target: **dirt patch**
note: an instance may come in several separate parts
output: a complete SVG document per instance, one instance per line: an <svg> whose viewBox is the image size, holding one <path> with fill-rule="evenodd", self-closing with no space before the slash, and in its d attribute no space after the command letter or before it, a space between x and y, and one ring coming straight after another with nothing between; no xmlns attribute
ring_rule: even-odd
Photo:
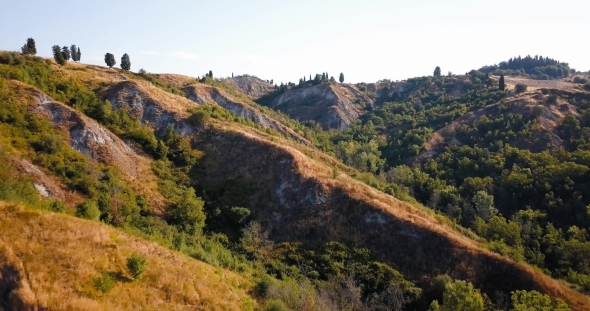
<svg viewBox="0 0 590 311"><path fill-rule="evenodd" d="M565 81L565 79L551 80L536 80L515 76L505 76L505 81L511 90L517 84L522 84L526 85L528 89L533 91L539 89L556 89L568 91L575 91L580 89L579 83L577 84Z"/></svg>

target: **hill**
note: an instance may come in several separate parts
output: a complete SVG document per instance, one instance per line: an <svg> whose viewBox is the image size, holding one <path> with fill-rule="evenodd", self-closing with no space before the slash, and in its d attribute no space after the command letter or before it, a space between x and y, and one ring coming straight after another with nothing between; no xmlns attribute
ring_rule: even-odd
<svg viewBox="0 0 590 311"><path fill-rule="evenodd" d="M64 215L43 212L0 201L0 289L0 307L6 310L138 310L176 310L180 309L241 310L253 303L245 292L251 285L250 281L229 271L211 266L160 246L153 242L147 242L105 225ZM127 268L127 260L134 253L146 259L146 271L140 280L135 280ZM104 293L94 284L103 277L109 279L113 288Z"/></svg>
<svg viewBox="0 0 590 311"><path fill-rule="evenodd" d="M431 301L440 297L430 292L437 277L444 274L473 283L483 293L499 301L515 290L536 290L564 300L575 310L588 309L590 299L522 262L526 261L541 266L545 262L530 260L539 257L532 245L538 238L523 241L525 222L508 223L499 216L476 220L472 229L488 241L457 225L463 221L452 214L462 198L444 186L443 175L424 176L418 169L392 165L417 155L411 146L421 142L410 136L407 141L393 139L395 135L412 135L416 126L431 126L419 133L429 134L445 126L446 121L502 100L507 94L494 90L494 82L483 75L459 76L448 79L417 78L400 83L384 82L375 87L380 103L341 133L311 129L245 99L221 81L211 79L178 81L154 75L136 75L125 71L80 65L58 67L36 58L24 60L21 66L0 65L2 98L1 124L8 149L31 161L85 198L83 203L61 209L58 203L41 200L39 204L124 228L211 263L248 275L253 269L258 277L253 294L261 304L283 303L291 309L320 309L369 308L377 302L388 308L386 297L393 291L404 297L402 305L411 310L426 310ZM153 171L155 192L163 198L164 206L158 214L132 178L126 158L144 159ZM280 132L246 120L223 108L222 101L254 109L286 131ZM89 123L90 119L105 132L86 145L90 152L77 152L86 135L71 135L71 131ZM548 230L545 238L554 237L553 255L582 240L583 233L567 237ZM563 263L556 269L548 252L547 270L559 276L567 266L583 276L584 263ZM93 156L107 137L111 139L112 153L127 150L116 159ZM347 166L320 149L340 157L351 155L352 163L374 168L369 175ZM409 196L410 191L420 201L427 195L435 211L449 202L448 217L422 206ZM351 92L357 87L319 84L311 87L330 92ZM48 113L38 113L38 99L44 93L51 105ZM373 161L368 152L380 159L379 146L392 168L385 174L384 162ZM59 117L65 112L75 115L65 127ZM566 96L582 101L584 97L548 93L542 96ZM542 223L541 231L551 229L548 223ZM346 154L356 147L359 154ZM68 144L62 146L59 136Z"/></svg>
<svg viewBox="0 0 590 311"><path fill-rule="evenodd" d="M247 96L252 100L257 100L266 95L274 91L275 87L268 82L260 79L256 77L247 75L243 75L226 79L225 82L234 89L238 90Z"/></svg>

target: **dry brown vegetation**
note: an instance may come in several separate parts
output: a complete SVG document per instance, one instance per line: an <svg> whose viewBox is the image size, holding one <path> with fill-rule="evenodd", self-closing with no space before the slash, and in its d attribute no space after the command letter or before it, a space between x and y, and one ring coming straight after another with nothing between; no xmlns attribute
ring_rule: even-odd
<svg viewBox="0 0 590 311"><path fill-rule="evenodd" d="M0 300L9 304L0 307L9 310L35 310L39 309L62 310L250 310L255 304L245 293L251 285L248 280L226 270L216 268L183 255L116 230L108 226L59 214L46 213L0 202L0 287L4 296ZM126 260L133 252L147 258L147 271L140 280L133 280L126 268ZM112 273L116 281L115 287L105 295L95 288L93 279L104 272Z"/></svg>

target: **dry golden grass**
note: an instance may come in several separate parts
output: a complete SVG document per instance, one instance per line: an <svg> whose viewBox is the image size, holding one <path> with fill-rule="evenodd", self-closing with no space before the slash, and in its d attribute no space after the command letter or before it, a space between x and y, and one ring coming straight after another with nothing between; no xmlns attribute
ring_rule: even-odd
<svg viewBox="0 0 590 311"><path fill-rule="evenodd" d="M255 303L246 295L246 291L251 285L247 279L226 270L216 268L178 253L129 235L105 225L60 214L46 213L0 202L0 283L13 287L12 303L47 308L54 310L236 310L251 309ZM126 260L134 251L147 259L147 269L141 280L133 280L126 268ZM119 275L116 285L110 292L103 294L95 288L93 278L99 276L104 270Z"/></svg>

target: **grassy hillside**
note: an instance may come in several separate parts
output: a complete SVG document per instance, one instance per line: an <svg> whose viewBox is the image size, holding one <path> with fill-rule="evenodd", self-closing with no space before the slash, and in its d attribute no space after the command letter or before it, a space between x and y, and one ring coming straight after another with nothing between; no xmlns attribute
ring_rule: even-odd
<svg viewBox="0 0 590 311"><path fill-rule="evenodd" d="M387 165L410 158L414 148L402 144L394 149L392 136L411 124L444 128L446 120L498 101L507 94L493 90L493 80L483 76L445 81L418 79L407 82L415 86L404 90L391 87L387 97L394 102L380 106L341 134L307 127L269 112L269 116L323 150L342 159L345 164L305 143L236 116L217 103L196 103L184 97L178 85L192 84L195 90L208 90L207 96L220 96L265 114L264 110L221 82L207 78L200 82L166 76L137 76L128 72L78 64L59 67L39 58L25 58L11 64L0 64L0 87L3 112L0 119L7 151L30 161L83 197L83 202L64 207L53 201L35 198L32 182L0 184L5 189L25 189L20 192L8 192L1 199L41 206L104 222L211 264L232 270L256 285L250 293L261 308L301 310L374 310L387 309L426 310L435 299L452 309L452 302L443 298L464 280L473 283L469 292L489 308L502 308L499 302L518 303L517 291L539 291L565 300L574 310L588 309L589 298L521 262L518 239L520 227L505 223L492 217L472 228L489 242L460 227L451 213L448 218L417 203L409 194L423 200L420 186L429 191L445 185L433 177L420 175L419 168L397 167L386 177ZM100 148L90 143L87 153L75 151L85 136L71 135L91 121L99 142L110 136L118 145L120 140L151 166L153 189L143 194L141 184L126 177L128 169L118 162L95 156ZM146 194L154 191L163 199L159 212ZM396 113L406 99L414 102L414 110ZM49 98L42 103L50 103L47 114L39 110L38 97ZM563 243L576 244L571 238L564 240L559 236L555 248L563 251ZM72 114L67 127L60 121L61 111ZM458 101L439 93L443 89L459 96ZM435 208L453 191L441 192ZM395 115L379 122L379 113ZM489 202L489 198L480 193L481 202ZM443 100L435 105L427 100ZM486 248L513 258L495 254ZM435 109L425 114L425 107ZM17 176L8 169L7 176ZM498 240L496 234L507 234ZM580 240L584 233L575 235Z"/></svg>
<svg viewBox="0 0 590 311"><path fill-rule="evenodd" d="M105 225L64 215L43 212L0 201L0 286L3 290L0 305L8 310L31 310L36 309L65 310L244 310L254 307L255 303L245 292L252 286L251 281L224 269L217 268L160 246L153 242L147 242ZM127 266L127 261L134 253L145 259L145 271L140 279L135 279Z"/></svg>

